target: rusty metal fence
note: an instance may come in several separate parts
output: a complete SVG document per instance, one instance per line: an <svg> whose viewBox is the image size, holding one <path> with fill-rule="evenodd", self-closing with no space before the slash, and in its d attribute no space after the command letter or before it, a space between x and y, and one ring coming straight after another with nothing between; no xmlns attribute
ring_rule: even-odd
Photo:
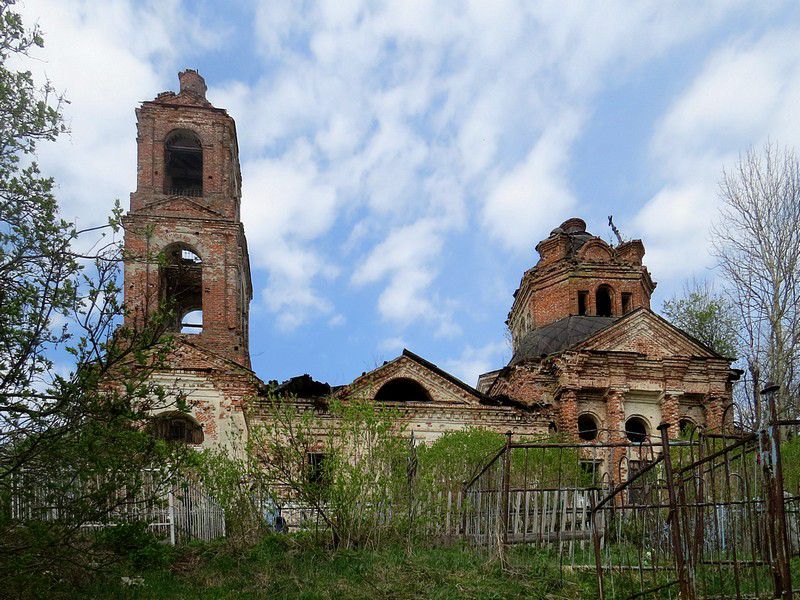
<svg viewBox="0 0 800 600"><path fill-rule="evenodd" d="M684 439L669 435L668 426L661 427L658 438L632 443L611 432L603 441L556 444L509 440L465 486L461 532L469 543L496 553L504 563L514 560L509 551L516 544L535 546L559 562L562 574L580 572L595 578L599 598L792 598L792 567L800 564L800 463L800 421L772 421L769 426L755 433L736 431L714 434L696 430Z"/></svg>

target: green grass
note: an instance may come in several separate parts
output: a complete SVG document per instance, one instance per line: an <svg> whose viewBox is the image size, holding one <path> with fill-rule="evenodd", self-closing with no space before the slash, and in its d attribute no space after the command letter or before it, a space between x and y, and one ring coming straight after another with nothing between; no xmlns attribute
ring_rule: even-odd
<svg viewBox="0 0 800 600"><path fill-rule="evenodd" d="M312 599L475 599L538 598L551 600L597 598L594 569L559 569L559 558L553 547L549 550L520 546L510 547L506 571L489 554L465 547L435 548L418 548L409 553L401 546L388 546L378 550L324 550L320 540L300 535L267 535L256 544L241 548L228 539L208 544L195 544L176 549L156 542L143 540L129 532L114 536L111 544L124 559L114 567L91 576L69 577L62 571L56 576L42 574L3 588L8 595L27 598L190 599L243 598ZM730 569L698 568L698 591L714 597L732 597L734 589ZM627 598L640 590L640 573L636 570L605 574L607 599ZM646 588L673 580L674 572L664 571L653 576L648 572L643 574ZM759 568L762 594L769 589L769 568ZM576 562L591 566L594 557L586 550ZM793 559L792 574L795 581L800 580L800 559ZM754 591L746 573L742 573L742 591ZM123 578L142 578L139 585L125 586ZM675 597L674 586L653 597Z"/></svg>
<svg viewBox="0 0 800 600"><path fill-rule="evenodd" d="M512 550L525 553L513 557L514 570L503 572L497 562L471 550L458 548L417 550L410 554L397 546L380 551L357 550L326 552L304 543L303 539L283 536L268 536L255 546L238 553L227 544L193 546L179 552L169 567L146 571L123 570L90 585L77 594L72 590L71 597L98 598L190 598L194 599L231 598L330 599L374 599L387 600L413 598L440 599L494 599L517 598L575 599L596 597L592 576L576 575L574 580L560 581L557 562L548 555L529 550ZM124 587L120 581L123 576L143 576L144 584L136 588Z"/></svg>

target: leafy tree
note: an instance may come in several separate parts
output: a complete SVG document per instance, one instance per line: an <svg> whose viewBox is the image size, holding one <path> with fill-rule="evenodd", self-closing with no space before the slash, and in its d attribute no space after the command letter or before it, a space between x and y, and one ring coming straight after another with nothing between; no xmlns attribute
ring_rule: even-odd
<svg viewBox="0 0 800 600"><path fill-rule="evenodd" d="M694 280L684 286L682 294L673 296L670 300L665 301L662 310L667 319L723 356L733 358L737 357L737 321L733 306L727 298L721 294L716 293L708 283Z"/></svg>
<svg viewBox="0 0 800 600"><path fill-rule="evenodd" d="M407 470L409 446L403 435L403 427L395 411L365 400L341 401L332 397L327 404L327 414L321 414L312 406L302 406L296 401L276 396L268 398L262 408L260 423L250 422L249 453L262 469L252 475L257 478L265 497L272 496L268 503L276 507L297 505L309 508L317 521L310 524L317 533L330 533L334 546L343 548L373 546L390 536L395 538L408 528L409 476Z"/></svg>
<svg viewBox="0 0 800 600"><path fill-rule="evenodd" d="M145 477L161 483L167 474L143 475L142 467L155 465L157 471L178 464L182 450L153 439L141 425L153 408L175 402L184 408L186 400L152 381L152 372L160 367L172 348L163 336L165 317L157 314L137 330L119 327L123 312L119 288L121 248L117 235L121 211L118 205L107 225L81 231L60 217L51 179L42 174L35 160L38 144L52 140L65 131L61 110L65 100L47 83L38 87L29 71L11 68L44 42L38 29L26 29L11 0L0 0L0 501L4 502L0 517L0 578L18 578L35 571L55 571L54 562L86 565L91 553L81 526L87 523L107 521L118 507L141 494ZM16 517L22 516L42 521L22 527Z"/></svg>

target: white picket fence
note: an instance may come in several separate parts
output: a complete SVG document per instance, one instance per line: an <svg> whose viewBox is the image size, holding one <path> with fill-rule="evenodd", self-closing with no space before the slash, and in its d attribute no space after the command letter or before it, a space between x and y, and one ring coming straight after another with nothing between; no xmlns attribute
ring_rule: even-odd
<svg viewBox="0 0 800 600"><path fill-rule="evenodd" d="M88 530L110 527L121 523L146 522L149 529L173 545L184 543L195 539L208 541L226 536L224 509L210 496L203 491L201 483L185 479L162 481L155 472L145 471L141 483L133 491L122 486L116 489L107 497L105 511L101 506L102 519L79 522L79 527ZM20 473L13 482L11 502L11 517L17 521L76 522L75 503L81 496L99 488L101 481L75 481L66 486L59 486L57 493L45 482L35 480L30 474Z"/></svg>

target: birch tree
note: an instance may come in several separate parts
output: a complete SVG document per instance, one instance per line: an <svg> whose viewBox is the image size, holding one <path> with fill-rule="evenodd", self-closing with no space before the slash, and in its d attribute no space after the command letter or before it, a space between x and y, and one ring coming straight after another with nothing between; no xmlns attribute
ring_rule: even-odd
<svg viewBox="0 0 800 600"><path fill-rule="evenodd" d="M747 395L755 426L760 424L763 412L758 391L768 379L782 385L777 400L781 414L792 418L798 416L798 356L800 352L800 291L798 287L798 272L800 268L800 164L794 150L768 143L760 149L751 149L742 155L733 169L724 171L719 190L721 204L720 215L712 227L713 252L718 260L727 291L738 318L739 352L748 370L745 379L749 391Z"/></svg>

